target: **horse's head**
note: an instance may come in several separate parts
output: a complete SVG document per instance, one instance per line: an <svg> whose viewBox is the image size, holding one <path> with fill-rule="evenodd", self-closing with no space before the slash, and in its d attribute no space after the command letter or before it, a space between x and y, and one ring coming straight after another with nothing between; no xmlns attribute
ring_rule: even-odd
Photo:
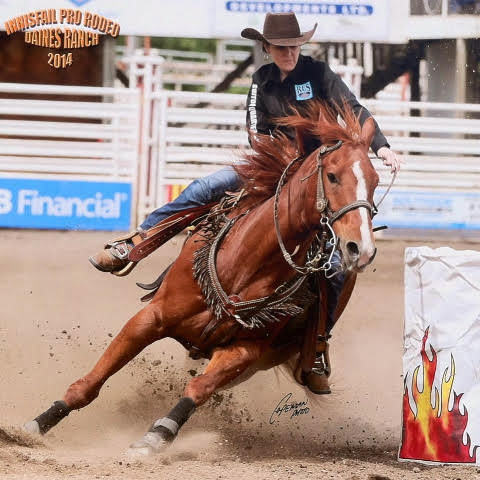
<svg viewBox="0 0 480 480"><path fill-rule="evenodd" d="M324 194L328 202L328 210L333 228L340 241L339 245L343 255L343 262L348 269L361 272L374 258L376 251L372 227L373 194L379 180L378 176L368 156L368 150L375 131L375 126L372 119L368 119L359 133L353 135L353 141L344 142L341 147L323 155L320 147L316 153L322 166L320 170L323 181Z"/></svg>
<svg viewBox="0 0 480 480"><path fill-rule="evenodd" d="M314 101L305 106L301 112L292 107L292 114L275 120L277 124L295 130L296 140L293 144L286 136L279 133L273 138L266 135L255 135L252 140L255 152L244 156L244 163L235 167L252 197L268 198L275 193L280 178L292 167L288 174L292 179L296 178L295 188L304 231L312 233L312 226L319 226L320 217L329 216L332 227L339 239L345 267L354 271L362 271L373 259L376 252L372 228L373 194L379 180L378 175L368 157L368 150L375 131L375 125L372 119L367 119L362 128L358 118L346 102L334 109L324 102ZM320 197L327 199L327 207L320 212L318 208L304 208L308 205L321 204ZM320 164L322 182L318 183L314 173ZM321 147L312 152L312 146L321 143ZM338 121L339 111L344 122ZM305 192L303 198L299 191Z"/></svg>

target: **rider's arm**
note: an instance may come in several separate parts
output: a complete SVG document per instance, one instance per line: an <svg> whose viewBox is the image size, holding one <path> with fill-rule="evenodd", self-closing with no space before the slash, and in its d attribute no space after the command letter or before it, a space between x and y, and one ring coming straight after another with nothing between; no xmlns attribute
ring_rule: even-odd
<svg viewBox="0 0 480 480"><path fill-rule="evenodd" d="M344 101L351 107L356 115L359 115L360 123L363 124L366 119L372 116L368 110L359 103L357 99L340 77L340 76L333 72L328 65L325 65L324 78L323 84L328 98L332 103L341 107ZM381 131L375 119L373 119L375 124L376 130L371 145L372 150L377 154L378 150L383 147L390 147L387 140Z"/></svg>

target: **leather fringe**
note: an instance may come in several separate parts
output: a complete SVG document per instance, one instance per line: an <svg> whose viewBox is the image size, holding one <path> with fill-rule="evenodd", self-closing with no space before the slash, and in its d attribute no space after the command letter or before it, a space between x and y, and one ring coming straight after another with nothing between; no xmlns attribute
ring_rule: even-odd
<svg viewBox="0 0 480 480"><path fill-rule="evenodd" d="M270 302L268 300L259 308L255 306L235 313L233 317L240 325L249 329L265 327L265 323L272 323L280 321L288 317L294 317L303 313L309 307L316 297L308 288L307 281L289 297L279 299L273 294ZM206 304L217 320L222 318L232 317L232 313L228 311L212 285L212 281L209 272L209 255L212 244L227 220L223 214L215 217L210 217L202 229L204 244L195 252L193 265L194 275L201 289Z"/></svg>

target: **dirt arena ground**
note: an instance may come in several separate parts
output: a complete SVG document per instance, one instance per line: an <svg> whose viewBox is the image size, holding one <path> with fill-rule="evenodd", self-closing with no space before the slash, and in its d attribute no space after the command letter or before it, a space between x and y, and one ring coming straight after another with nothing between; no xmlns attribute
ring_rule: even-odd
<svg viewBox="0 0 480 480"><path fill-rule="evenodd" d="M396 462L400 433L400 415L402 391L403 255L405 247L423 244L438 246L449 243L378 241L379 252L372 268L360 277L355 293L340 323L336 326L332 343L333 368L331 396L313 399L279 370L263 372L241 385L214 396L208 404L198 410L181 432L174 445L165 453L141 462L126 457L124 453L130 442L140 437L153 420L167 413L181 393L186 381L202 369L203 363L187 359L185 352L173 341L165 340L149 347L133 362L107 382L99 398L83 411L74 412L44 438L37 440L19 432L16 428L37 415L61 396L68 385L88 371L111 339L141 306L135 281L149 282L174 258L180 247L181 236L142 263L128 278L117 278L94 270L86 259L110 237L109 233L14 231L0 230L2 288L0 294L0 479L52 480L57 479L225 479L326 478L355 480L444 479L474 479L480 476L479 467L436 467ZM291 419L282 415L271 425L270 418L275 405L289 392L293 401L308 401L308 413ZM454 243L456 249L479 248L473 244Z"/></svg>

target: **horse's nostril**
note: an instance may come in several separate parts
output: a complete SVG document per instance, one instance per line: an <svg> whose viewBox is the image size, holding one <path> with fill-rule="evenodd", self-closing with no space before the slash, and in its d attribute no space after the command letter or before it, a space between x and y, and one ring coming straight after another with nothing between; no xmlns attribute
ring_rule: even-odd
<svg viewBox="0 0 480 480"><path fill-rule="evenodd" d="M350 254L351 257L358 257L359 255L359 250L358 246L355 242L349 241L346 246L349 254Z"/></svg>

